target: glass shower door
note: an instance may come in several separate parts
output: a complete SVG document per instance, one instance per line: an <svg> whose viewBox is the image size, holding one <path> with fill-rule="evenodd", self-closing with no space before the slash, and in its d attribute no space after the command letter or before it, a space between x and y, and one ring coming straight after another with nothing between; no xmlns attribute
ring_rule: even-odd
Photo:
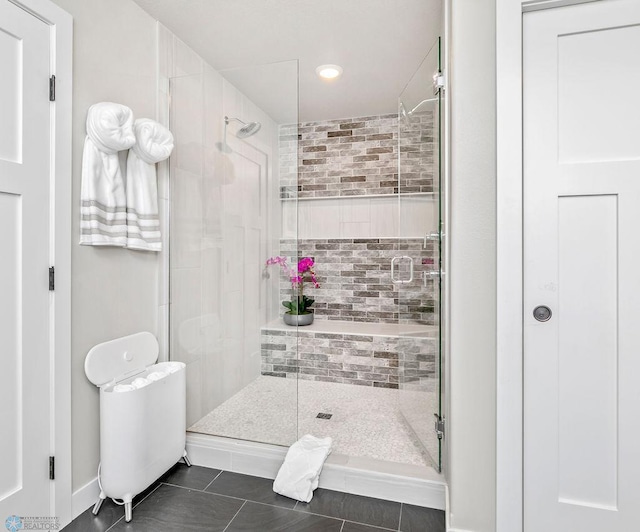
<svg viewBox="0 0 640 532"><path fill-rule="evenodd" d="M441 78L440 43L438 39L399 97L398 120L398 190L399 216L398 251L394 276L398 299L398 323L399 405L404 418L436 469L441 470L441 434L438 422L442 419L441 388L441 325L442 268L441 253L442 228L441 145L441 120L442 92L439 86Z"/></svg>
<svg viewBox="0 0 640 532"><path fill-rule="evenodd" d="M169 71L169 118L176 145L171 157L170 202L170 301L169 310L170 358L187 364L187 428L189 432L288 446L297 440L297 331L281 324L280 270L266 267L268 258L281 255L298 256L295 247L296 210L283 221L281 190L284 169L279 165L283 148L291 156L297 156L297 101L298 71L297 60L218 72L191 56L180 47L166 53L176 63ZM262 97L266 94L280 94L284 101L275 103ZM287 179L297 181L295 159ZM188 66L199 72L189 74ZM182 46L176 39L171 46Z"/></svg>

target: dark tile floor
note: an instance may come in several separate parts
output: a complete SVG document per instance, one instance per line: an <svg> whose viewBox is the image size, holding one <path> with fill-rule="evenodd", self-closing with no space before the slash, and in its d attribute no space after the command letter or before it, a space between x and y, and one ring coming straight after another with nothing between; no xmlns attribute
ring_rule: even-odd
<svg viewBox="0 0 640 532"><path fill-rule="evenodd" d="M205 531L234 532L247 531L270 532L274 531L299 532L378 532L385 530L408 532L445 532L445 512L317 488L311 503L301 503L276 494L272 490L272 480L201 467L178 464L157 482L134 500L133 520L129 523L124 522L124 508L106 500L98 516L94 517L89 508L63 530L67 532L86 532L127 531L144 532Z"/></svg>

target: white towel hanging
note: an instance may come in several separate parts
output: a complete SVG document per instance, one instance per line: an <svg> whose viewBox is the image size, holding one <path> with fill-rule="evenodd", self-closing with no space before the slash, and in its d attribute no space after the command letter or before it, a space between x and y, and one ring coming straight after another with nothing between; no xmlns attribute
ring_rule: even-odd
<svg viewBox="0 0 640 532"><path fill-rule="evenodd" d="M133 130L133 113L128 107L115 103L103 102L91 106L88 111L86 126L87 135L84 146L82 166L80 244L98 246L126 246L126 198L123 178L118 158L118 152L129 149L135 142Z"/></svg>
<svg viewBox="0 0 640 532"><path fill-rule="evenodd" d="M169 130L157 122L149 119L137 119L134 125L136 143L129 151L127 162L127 240L126 247L139 250L156 251L161 251L161 237L158 210L156 169L155 164L168 158L173 150L173 136Z"/></svg>

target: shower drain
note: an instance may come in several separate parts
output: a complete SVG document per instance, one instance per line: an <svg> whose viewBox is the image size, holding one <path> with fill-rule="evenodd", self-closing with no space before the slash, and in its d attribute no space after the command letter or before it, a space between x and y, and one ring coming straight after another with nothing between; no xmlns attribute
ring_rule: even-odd
<svg viewBox="0 0 640 532"><path fill-rule="evenodd" d="M325 413L318 413L316 417L316 418L325 419L331 419L332 415L333 414Z"/></svg>

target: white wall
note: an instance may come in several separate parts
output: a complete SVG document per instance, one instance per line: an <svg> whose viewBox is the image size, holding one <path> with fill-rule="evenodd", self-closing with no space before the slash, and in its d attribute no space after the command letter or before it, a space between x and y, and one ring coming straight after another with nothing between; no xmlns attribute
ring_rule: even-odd
<svg viewBox="0 0 640 532"><path fill-rule="evenodd" d="M73 211L72 244L72 427L73 491L77 490L96 476L99 457L99 412L98 389L86 380L83 364L86 353L94 344L142 330L157 331L158 258L156 254L113 248L96 248L79 246L79 206L82 150L84 141L86 113L91 104L101 101L114 101L131 107L136 117L155 117L156 93L156 22L130 0L53 0L74 17L73 151Z"/></svg>
<svg viewBox="0 0 640 532"><path fill-rule="evenodd" d="M484 532L495 531L496 367L496 166L495 143L495 0L450 0L450 64L451 134L450 298L450 405L448 421L450 508L450 524L453 530Z"/></svg>

